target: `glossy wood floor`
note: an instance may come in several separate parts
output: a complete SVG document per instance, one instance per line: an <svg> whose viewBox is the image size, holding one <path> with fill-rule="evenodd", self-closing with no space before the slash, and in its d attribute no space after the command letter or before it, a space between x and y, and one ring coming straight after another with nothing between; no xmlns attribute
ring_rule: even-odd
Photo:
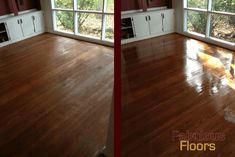
<svg viewBox="0 0 235 157"><path fill-rule="evenodd" d="M122 132L122 151L123 157L214 157L235 157L235 91L234 72L235 52L224 49L176 34L169 35L133 43L122 46ZM220 133L225 136L225 140L215 142L216 146L216 151L180 151L179 144L179 140L173 140L172 131L179 131L184 133L188 131L196 133ZM214 142L210 140L206 142Z"/></svg>
<svg viewBox="0 0 235 157"><path fill-rule="evenodd" d="M14 44L0 49L0 157L7 157L91 157L95 154L97 150L102 149L105 144L108 122L113 90L113 64L114 60L112 48L102 46L63 37L50 34L45 34Z"/></svg>

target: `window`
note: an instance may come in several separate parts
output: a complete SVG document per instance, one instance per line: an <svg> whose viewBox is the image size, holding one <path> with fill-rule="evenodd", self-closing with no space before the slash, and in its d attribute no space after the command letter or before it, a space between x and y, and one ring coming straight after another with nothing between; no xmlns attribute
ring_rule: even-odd
<svg viewBox="0 0 235 157"><path fill-rule="evenodd" d="M235 0L213 0L212 3L212 10L215 11L228 12L235 13Z"/></svg>
<svg viewBox="0 0 235 157"><path fill-rule="evenodd" d="M78 25L77 29L79 34L89 36L100 38L101 36L102 19L102 15L100 14L83 13L78 13Z"/></svg>
<svg viewBox="0 0 235 157"><path fill-rule="evenodd" d="M78 10L87 10L85 11L89 10L98 11L102 11L103 7L103 0L77 0L77 6Z"/></svg>
<svg viewBox="0 0 235 157"><path fill-rule="evenodd" d="M52 9L53 15L54 31L65 33L72 34L76 36L81 36L86 38L90 38L94 40L98 40L110 42L113 42L114 38L114 0L52 0Z"/></svg>
<svg viewBox="0 0 235 157"><path fill-rule="evenodd" d="M73 0L55 0L54 3L54 8L67 9L71 9L72 11L73 7Z"/></svg>
<svg viewBox="0 0 235 157"><path fill-rule="evenodd" d="M201 12L191 11L186 12L188 13L187 18L187 29L189 32L193 32L205 35L206 31L206 24L207 22L205 13Z"/></svg>
<svg viewBox="0 0 235 157"><path fill-rule="evenodd" d="M73 33L74 31L74 24L73 17L74 19L73 14L74 16L73 12L65 11L58 11L54 12L56 13L56 26L57 30L69 33Z"/></svg>
<svg viewBox="0 0 235 157"><path fill-rule="evenodd" d="M211 17L210 35L211 37L227 41L228 42L230 42L235 43L235 17L231 16L227 16L223 15L212 14Z"/></svg>
<svg viewBox="0 0 235 157"><path fill-rule="evenodd" d="M105 39L113 40L114 36L114 23L112 22L113 20L113 16L109 15L107 15L105 21L106 21L105 30Z"/></svg>
<svg viewBox="0 0 235 157"><path fill-rule="evenodd" d="M235 45L235 0L228 0L224 1L220 0L185 0L184 3L185 30L184 31L193 35L195 35L203 37L209 40L220 42L224 43L225 44Z"/></svg>
<svg viewBox="0 0 235 157"><path fill-rule="evenodd" d="M188 8L196 8L207 9L207 4L208 0L188 0Z"/></svg>

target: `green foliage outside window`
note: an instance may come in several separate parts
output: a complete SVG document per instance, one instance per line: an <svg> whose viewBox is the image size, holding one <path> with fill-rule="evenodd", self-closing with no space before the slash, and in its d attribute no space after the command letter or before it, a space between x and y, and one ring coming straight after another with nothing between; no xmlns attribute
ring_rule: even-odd
<svg viewBox="0 0 235 157"><path fill-rule="evenodd" d="M196 12L192 11L188 11L188 18L187 25L189 30L195 32L202 34L205 34L206 32L206 30L207 18L205 13Z"/></svg>
<svg viewBox="0 0 235 157"><path fill-rule="evenodd" d="M235 16L211 16L211 32L212 36L218 36L219 33L219 38L222 39L227 37L231 37L232 38L227 40L230 41L235 42L235 33L234 35L235 27ZM188 20L187 22L188 30L199 33L204 34L205 34L206 27L207 21L207 15L204 13L189 11L188 12ZM226 12L235 13L235 0L212 0L212 11L219 11ZM188 0L188 7L191 8L195 8L206 9L207 11L207 0Z"/></svg>

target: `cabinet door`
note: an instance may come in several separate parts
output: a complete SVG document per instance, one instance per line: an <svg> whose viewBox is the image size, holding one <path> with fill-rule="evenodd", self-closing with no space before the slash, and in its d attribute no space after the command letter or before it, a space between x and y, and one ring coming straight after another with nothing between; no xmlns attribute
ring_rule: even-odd
<svg viewBox="0 0 235 157"><path fill-rule="evenodd" d="M164 32L174 32L174 10L166 10L165 12L164 10L163 22Z"/></svg>
<svg viewBox="0 0 235 157"><path fill-rule="evenodd" d="M6 21L7 28L8 32L8 36L9 36L11 41L15 41L19 40L23 38L23 34L20 23L18 18L10 18L10 19Z"/></svg>
<svg viewBox="0 0 235 157"><path fill-rule="evenodd" d="M34 34L34 28L33 21L31 15L26 15L21 17L21 23L22 21L21 26L23 31L24 37L26 37L30 36Z"/></svg>
<svg viewBox="0 0 235 157"><path fill-rule="evenodd" d="M31 16L33 21L34 27L34 31L37 33L44 32L44 20L43 13L42 12L38 12L36 13L35 13Z"/></svg>
<svg viewBox="0 0 235 157"><path fill-rule="evenodd" d="M161 12L157 12L159 11L150 13L148 19L149 19L150 29L150 33L151 35L155 35L159 34L163 32L163 28L162 17Z"/></svg>
<svg viewBox="0 0 235 157"><path fill-rule="evenodd" d="M149 25L148 21L146 17L148 16L144 14L140 14L138 15L134 15L133 18L134 27L136 35L136 37L141 37L148 36L150 34L149 29Z"/></svg>

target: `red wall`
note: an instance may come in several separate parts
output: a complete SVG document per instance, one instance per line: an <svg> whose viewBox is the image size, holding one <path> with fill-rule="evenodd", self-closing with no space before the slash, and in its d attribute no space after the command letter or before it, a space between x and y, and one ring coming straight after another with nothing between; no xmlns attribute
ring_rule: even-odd
<svg viewBox="0 0 235 157"><path fill-rule="evenodd" d="M15 6L16 5L18 0L0 0L0 16L3 15L9 14L14 12L12 8L12 3L10 2L15 2ZM18 6L19 10L17 9L19 11L23 11L36 8L39 9L40 9L40 0L23 0L23 5Z"/></svg>
<svg viewBox="0 0 235 157"><path fill-rule="evenodd" d="M39 0L24 0L24 4L20 6L19 7L19 11L22 11L36 8L40 8L40 6L38 6L38 4Z"/></svg>
<svg viewBox="0 0 235 157"><path fill-rule="evenodd" d="M144 8L143 3L147 4L147 0L121 0L121 10L124 11L133 10L142 9ZM156 7L160 7L165 6L171 7L171 0L153 0L153 2L152 0L148 6L148 8Z"/></svg>
<svg viewBox="0 0 235 157"><path fill-rule="evenodd" d="M3 15L11 13L10 8L10 7L7 0L0 0L0 16Z"/></svg>

